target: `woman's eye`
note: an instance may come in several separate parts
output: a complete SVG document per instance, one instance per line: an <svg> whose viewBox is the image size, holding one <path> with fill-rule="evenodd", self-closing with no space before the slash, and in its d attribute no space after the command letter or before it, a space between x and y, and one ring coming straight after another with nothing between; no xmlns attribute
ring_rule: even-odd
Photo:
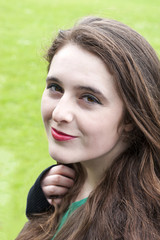
<svg viewBox="0 0 160 240"><path fill-rule="evenodd" d="M47 89L49 89L54 92L58 92L63 93L63 91L62 87L57 84L51 84L47 86Z"/></svg>
<svg viewBox="0 0 160 240"><path fill-rule="evenodd" d="M98 103L96 104L101 104L101 102L95 97L91 95L90 95L86 94L88 95L83 95L82 98L83 100L84 98L85 102L90 103L88 104L93 104Z"/></svg>

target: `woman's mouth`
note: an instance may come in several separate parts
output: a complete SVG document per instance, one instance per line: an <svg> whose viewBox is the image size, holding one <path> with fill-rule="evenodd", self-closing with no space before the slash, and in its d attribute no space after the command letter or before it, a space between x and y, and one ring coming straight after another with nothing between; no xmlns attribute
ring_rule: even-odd
<svg viewBox="0 0 160 240"><path fill-rule="evenodd" d="M76 138L75 136L72 136L59 131L53 128L51 128L51 133L53 138L58 141L66 141Z"/></svg>

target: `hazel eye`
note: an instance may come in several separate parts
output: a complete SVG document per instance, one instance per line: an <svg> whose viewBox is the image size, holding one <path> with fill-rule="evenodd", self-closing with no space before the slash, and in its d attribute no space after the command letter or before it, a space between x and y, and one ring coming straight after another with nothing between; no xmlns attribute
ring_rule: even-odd
<svg viewBox="0 0 160 240"><path fill-rule="evenodd" d="M83 95L82 99L86 102L90 104L101 104L101 103L95 96L88 94L84 95Z"/></svg>
<svg viewBox="0 0 160 240"><path fill-rule="evenodd" d="M62 87L60 85L56 84L49 84L51 85L47 86L47 89L49 89L53 92L57 92L62 93L64 92Z"/></svg>

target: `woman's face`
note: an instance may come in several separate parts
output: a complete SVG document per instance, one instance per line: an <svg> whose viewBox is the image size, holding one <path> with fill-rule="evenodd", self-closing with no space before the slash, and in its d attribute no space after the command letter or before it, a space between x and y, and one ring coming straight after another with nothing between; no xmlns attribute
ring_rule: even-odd
<svg viewBox="0 0 160 240"><path fill-rule="evenodd" d="M61 163L73 163L91 160L97 161L101 159L104 160L109 161L121 152L123 147L123 143L121 135L124 128L122 121L124 113L124 108L123 103L116 91L114 81L112 76L106 68L102 60L91 53L75 45L68 44L58 51L53 58L47 78L46 85L42 98L42 115L48 138L49 144L49 152L52 158Z"/></svg>

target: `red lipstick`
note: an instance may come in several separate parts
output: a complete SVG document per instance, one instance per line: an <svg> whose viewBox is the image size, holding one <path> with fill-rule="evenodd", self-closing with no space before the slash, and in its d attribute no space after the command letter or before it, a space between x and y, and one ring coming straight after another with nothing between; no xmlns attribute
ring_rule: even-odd
<svg viewBox="0 0 160 240"><path fill-rule="evenodd" d="M53 128L51 128L51 133L53 138L58 141L66 141L76 138L75 136L72 136L59 131Z"/></svg>

